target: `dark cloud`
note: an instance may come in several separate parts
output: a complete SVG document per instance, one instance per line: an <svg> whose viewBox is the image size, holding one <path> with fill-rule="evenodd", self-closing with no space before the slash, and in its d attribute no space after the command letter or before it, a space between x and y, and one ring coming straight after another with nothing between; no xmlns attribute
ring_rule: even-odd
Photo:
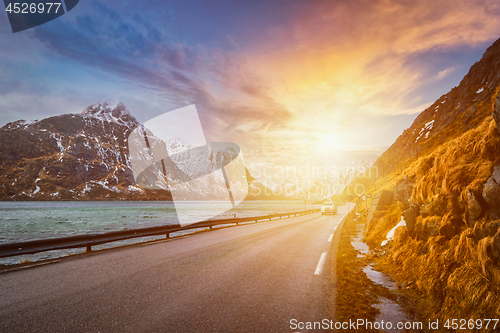
<svg viewBox="0 0 500 333"><path fill-rule="evenodd" d="M214 117L218 119L218 129L221 125L226 131L236 127L243 122L250 122L255 129L261 130L270 127L283 127L291 117L291 113L269 96L267 89L258 79L246 73L232 56L213 50L208 54L183 44L169 42L168 37L137 13L130 17L101 3L93 2L90 4L92 15L83 13L70 20L60 20L50 25L41 26L34 32L34 36L41 41L57 56L79 62L87 66L124 79L129 83L141 85L153 91L179 106L195 103L204 113L201 118L215 127ZM236 96L243 94L251 97L250 105L212 95L213 83L217 86L218 92L229 90Z"/></svg>
<svg viewBox="0 0 500 333"><path fill-rule="evenodd" d="M50 25L45 25L35 30L35 37L44 43L56 54L121 77L125 79L160 91L164 94L168 94L171 99L194 99L200 92L195 86L189 77L195 75L195 64L199 59L194 51L184 45L173 47L167 43L166 39L159 30L155 28L137 14L132 17L127 17L101 3L91 2L92 15L86 14L79 15L73 20L59 20Z"/></svg>

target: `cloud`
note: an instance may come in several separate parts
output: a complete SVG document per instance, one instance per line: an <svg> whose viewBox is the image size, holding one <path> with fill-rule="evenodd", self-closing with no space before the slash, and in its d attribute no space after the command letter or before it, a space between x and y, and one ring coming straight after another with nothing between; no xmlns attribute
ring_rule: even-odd
<svg viewBox="0 0 500 333"><path fill-rule="evenodd" d="M219 50L207 50L202 47L192 47L182 43L172 43L162 32L139 15L129 16L100 3L91 2L91 13L84 13L67 20L61 20L54 24L41 27L35 31L35 37L39 40L57 57L68 58L84 65L93 70L99 70L108 75L117 76L156 93L178 107L188 104L196 103L209 129L214 127L212 132L238 130L244 132L246 127L240 124L247 124L253 131L284 126L291 117L291 113L273 98L262 80L249 74L238 61L243 59L237 55L225 54Z"/></svg>
<svg viewBox="0 0 500 333"><path fill-rule="evenodd" d="M200 92L196 86L192 85L188 77L196 73L196 64L198 60L195 52L186 45L170 45L165 42L165 38L160 31L136 14L132 17L123 15L101 3L91 2L92 14L77 15L73 20L59 20L54 24L42 26L35 30L35 37L42 42L58 57L62 56L114 75L118 75L123 78L149 88L160 90L174 100L178 95L192 100Z"/></svg>
<svg viewBox="0 0 500 333"><path fill-rule="evenodd" d="M134 106L138 109L154 95L154 106L172 109L196 103L209 140L235 142L244 148L244 154L254 161L266 160L284 164L302 163L310 157L320 158L324 141L334 135L342 148L355 150L365 147L390 145L415 116L434 100L434 93L446 93L452 85L452 80L477 59L469 58L454 59L451 55L473 48L481 49L500 35L500 3L496 0L473 0L469 1L439 0L408 1L398 0L340 0L296 2L276 5L263 2L251 10L245 7L235 21L230 10L214 14L200 9L199 22L180 15L181 24L175 29L163 28L173 22L168 10L161 6L162 21L151 20L141 11L130 10L134 4L125 3L113 10L108 3L89 2L79 6L79 11L32 30L19 39L19 47L4 48L0 39L0 72L8 77L0 87L0 105L5 111L30 106L13 100L37 91L38 98L25 100L43 106L44 115L51 107L63 114L68 106L67 100L53 104L40 96L48 81L27 82L17 77L7 64L25 62L36 69L47 61L54 61L56 65L78 68L80 75L96 79L96 89L119 94L117 86L106 88L106 83L121 81L124 95L132 95ZM216 27L211 29L210 42L200 43L197 36L209 35L204 31L196 31L210 25ZM36 41L34 55L26 54L27 42ZM70 96L82 97L83 93L71 92ZM81 75L82 67L88 71ZM429 61L439 57L441 61Z"/></svg>
<svg viewBox="0 0 500 333"><path fill-rule="evenodd" d="M455 71L455 68L453 67L449 67L444 70L440 71L439 71L436 77L437 80L440 80L446 77L451 74L451 73Z"/></svg>
<svg viewBox="0 0 500 333"><path fill-rule="evenodd" d="M320 85L339 86L359 86L367 88L353 99L359 101L350 108L369 110L383 114L405 113L418 105L412 104L413 98L408 99L411 92L424 82L429 74L406 64L407 59L425 52L446 52L466 46L474 47L498 37L500 33L499 2L494 0L464 2L448 1L391 1L327 1L309 2L296 16L288 34L279 36L282 41L269 40L252 42L253 49L246 49L254 73L266 74L285 90L291 90L296 94L313 95ZM450 74L450 70L440 75ZM429 73L435 77L437 73Z"/></svg>

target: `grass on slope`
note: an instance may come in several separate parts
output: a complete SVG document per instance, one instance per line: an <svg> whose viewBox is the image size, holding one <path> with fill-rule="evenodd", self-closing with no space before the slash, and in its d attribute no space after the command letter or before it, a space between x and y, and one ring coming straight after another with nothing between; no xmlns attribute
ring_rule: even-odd
<svg viewBox="0 0 500 333"><path fill-rule="evenodd" d="M497 127L492 117L488 117L478 126L412 162L403 172L395 172L369 185L368 189L374 193L382 186L388 189L405 176L415 181L411 200L426 208L426 217L418 216L416 223L417 238L410 238L405 227L398 229L388 255L381 257L378 261L379 267L391 275L401 284L410 286L410 290L418 300L418 309L429 318L438 318L443 321L455 318L500 318L500 221L491 221L484 214L478 217L476 221L467 221L467 203L468 193L481 194L484 184L490 176L494 165L500 164L500 139ZM366 236L377 244L389 227L397 222L390 217L398 210L394 207L390 207L385 217L380 217L378 222L392 220L383 227L372 228Z"/></svg>

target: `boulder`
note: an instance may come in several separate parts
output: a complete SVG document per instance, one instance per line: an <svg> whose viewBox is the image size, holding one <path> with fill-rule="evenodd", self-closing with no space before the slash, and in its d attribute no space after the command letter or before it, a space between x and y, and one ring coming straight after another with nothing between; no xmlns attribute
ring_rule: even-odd
<svg viewBox="0 0 500 333"><path fill-rule="evenodd" d="M453 217L447 216L449 217L444 217L441 224L439 228L439 235L443 236L448 240L459 234L461 230L465 224L461 217Z"/></svg>
<svg viewBox="0 0 500 333"><path fill-rule="evenodd" d="M434 218L427 220L425 224L425 231L428 237L436 236L439 235L440 221L440 219L438 218Z"/></svg>
<svg viewBox="0 0 500 333"><path fill-rule="evenodd" d="M500 133L500 93L499 93L496 98L495 101L495 107L493 111L492 115L497 125L497 127Z"/></svg>
<svg viewBox="0 0 500 333"><path fill-rule="evenodd" d="M425 226L422 221L418 221L420 222L416 222L415 229L415 233L417 241L423 241L427 239L425 231Z"/></svg>
<svg viewBox="0 0 500 333"><path fill-rule="evenodd" d="M426 241L429 237L438 236L440 227L441 218L435 216L423 219L418 219L415 227L416 237L417 241Z"/></svg>
<svg viewBox="0 0 500 333"><path fill-rule="evenodd" d="M393 192L385 190L384 190L375 194L371 203L371 207L374 206L376 210L384 209L386 207L391 205L394 197Z"/></svg>
<svg viewBox="0 0 500 333"><path fill-rule="evenodd" d="M447 206L449 202L449 198L444 197L446 196L439 195L438 197L431 201L423 204L420 207L420 213L423 218L431 216L443 216L448 210L446 206Z"/></svg>
<svg viewBox="0 0 500 333"><path fill-rule="evenodd" d="M391 205L393 203L394 197L393 192L385 190L383 190L373 195L373 197L367 217L366 221L368 226L373 217L373 213L378 210L383 210L387 207Z"/></svg>
<svg viewBox="0 0 500 333"><path fill-rule="evenodd" d="M416 229L415 231L416 223L416 215L414 210L410 208L403 212L403 216L405 220L409 235L413 238L416 234Z"/></svg>
<svg viewBox="0 0 500 333"><path fill-rule="evenodd" d="M465 219L467 223L470 228L473 228L476 222L480 217L483 209L482 208L479 202L480 199L470 190L469 189L466 191L467 199L467 204L465 216Z"/></svg>
<svg viewBox="0 0 500 333"><path fill-rule="evenodd" d="M494 166L494 170L491 176L484 185L482 195L485 201L488 208L488 215L491 220L496 220L500 219L500 165Z"/></svg>
<svg viewBox="0 0 500 333"><path fill-rule="evenodd" d="M408 208L410 207L410 201L413 189L414 182L407 176L406 176L395 185L393 190L395 199L400 202L403 203L403 207Z"/></svg>
<svg viewBox="0 0 500 333"><path fill-rule="evenodd" d="M500 229L500 222L496 221L498 222L492 222L482 225L479 227L474 228L474 236L476 239L478 241L486 237L491 237L495 235Z"/></svg>
<svg viewBox="0 0 500 333"><path fill-rule="evenodd" d="M433 206L433 202L428 202L430 203L423 204L420 208L420 212L422 217L425 218L429 216L430 216L434 215L432 210Z"/></svg>
<svg viewBox="0 0 500 333"><path fill-rule="evenodd" d="M414 210L416 216L419 216L420 214L420 206L416 203L412 201L410 203L410 208Z"/></svg>

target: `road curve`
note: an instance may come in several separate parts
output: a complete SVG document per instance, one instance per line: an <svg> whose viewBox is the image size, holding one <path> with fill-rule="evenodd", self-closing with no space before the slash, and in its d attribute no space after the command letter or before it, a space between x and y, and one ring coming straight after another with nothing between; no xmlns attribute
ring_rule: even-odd
<svg viewBox="0 0 500 333"><path fill-rule="evenodd" d="M300 217L228 228L201 233L148 245L136 246L79 256L52 264L0 273L0 331L5 332L292 332L289 321L318 321L328 317L330 283L327 255L331 246L331 235L347 210L347 206L340 206L337 215L329 216L314 214Z"/></svg>

